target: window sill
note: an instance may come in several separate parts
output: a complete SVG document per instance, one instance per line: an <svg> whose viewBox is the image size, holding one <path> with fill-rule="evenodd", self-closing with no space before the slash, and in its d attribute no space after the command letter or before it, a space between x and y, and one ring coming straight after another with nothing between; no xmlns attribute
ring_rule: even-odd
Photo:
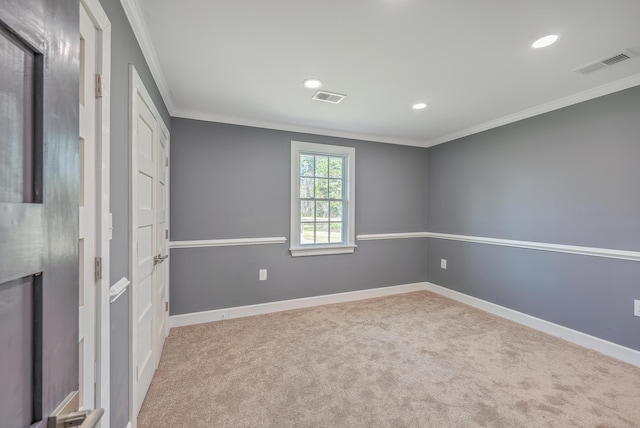
<svg viewBox="0 0 640 428"><path fill-rule="evenodd" d="M294 257L313 256L325 255L346 254L350 254L354 252L356 245L342 245L340 246L330 246L308 247L302 247L290 248L291 255Z"/></svg>

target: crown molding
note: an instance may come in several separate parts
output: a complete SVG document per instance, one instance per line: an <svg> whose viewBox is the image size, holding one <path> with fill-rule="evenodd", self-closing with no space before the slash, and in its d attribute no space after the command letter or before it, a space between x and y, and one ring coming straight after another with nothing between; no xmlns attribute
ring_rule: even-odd
<svg viewBox="0 0 640 428"><path fill-rule="evenodd" d="M136 0L120 0L122 5L148 66L170 115L173 116L176 109L170 89L162 69L150 36L142 15L141 11Z"/></svg>
<svg viewBox="0 0 640 428"><path fill-rule="evenodd" d="M318 127L304 126L274 122L208 113L204 113L180 109L175 109L172 115L173 117L244 126L259 128L300 133L357 140L400 145L420 147L425 147L424 142L419 140L388 137L363 133L358 133L328 129Z"/></svg>
<svg viewBox="0 0 640 428"><path fill-rule="evenodd" d="M532 117L576 104L623 90L640 85L640 74L636 74L631 76L568 96L516 113L459 131L454 132L438 138L428 141L423 144L424 147L429 147L478 133Z"/></svg>

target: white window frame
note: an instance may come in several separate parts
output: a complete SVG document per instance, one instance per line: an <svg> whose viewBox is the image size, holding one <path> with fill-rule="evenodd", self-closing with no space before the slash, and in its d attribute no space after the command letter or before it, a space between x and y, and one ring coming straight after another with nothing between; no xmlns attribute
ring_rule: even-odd
<svg viewBox="0 0 640 428"><path fill-rule="evenodd" d="M355 148L351 147L339 146L295 141L291 141L291 191L290 206L291 210L290 239L291 245L290 252L293 257L305 256L339 254L348 254L353 253L356 247L355 242ZM300 244L300 216L299 187L300 183L299 176L300 165L299 161L301 152L319 155L340 156L345 158L345 173L346 189L345 201L343 205L343 225L345 242L338 244Z"/></svg>

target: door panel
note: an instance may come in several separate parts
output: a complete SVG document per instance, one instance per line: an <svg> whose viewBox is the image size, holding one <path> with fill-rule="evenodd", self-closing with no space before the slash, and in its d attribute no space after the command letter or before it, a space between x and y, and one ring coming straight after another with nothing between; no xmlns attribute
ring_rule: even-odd
<svg viewBox="0 0 640 428"><path fill-rule="evenodd" d="M3 385L1 394L6 393L7 397L0 398L0 414L12 421L12 426L23 427L30 425L32 421L32 414L31 397L33 388L32 381L32 342L28 340L23 340L23 332L28 332L32 336L33 324L33 276L12 281L2 285L0 291L0 297L3 303L0 307L0 341L4 348L0 356L0 367L11 367L12 369L3 374Z"/></svg>
<svg viewBox="0 0 640 428"><path fill-rule="evenodd" d="M49 413L77 387L78 271L78 219L77 215L78 193L77 177L78 133L78 4L71 0L7 0L0 3L0 302L0 380L0 424L5 428L44 427Z"/></svg>
<svg viewBox="0 0 640 428"><path fill-rule="evenodd" d="M0 129L0 165L7 166L0 169L0 181L3 185L0 189L0 200L4 202L33 202L32 182L33 166L33 115L34 87L36 67L35 62L36 54L24 43L4 31L0 30L0 80L0 114L3 119Z"/></svg>

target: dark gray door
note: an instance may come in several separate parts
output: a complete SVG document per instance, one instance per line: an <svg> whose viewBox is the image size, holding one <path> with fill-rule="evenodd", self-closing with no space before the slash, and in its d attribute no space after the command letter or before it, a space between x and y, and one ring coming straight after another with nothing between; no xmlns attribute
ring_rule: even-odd
<svg viewBox="0 0 640 428"><path fill-rule="evenodd" d="M78 165L78 57L79 51L78 0L1 0L0 5L0 428L44 427L49 414L69 393L78 389Z"/></svg>

